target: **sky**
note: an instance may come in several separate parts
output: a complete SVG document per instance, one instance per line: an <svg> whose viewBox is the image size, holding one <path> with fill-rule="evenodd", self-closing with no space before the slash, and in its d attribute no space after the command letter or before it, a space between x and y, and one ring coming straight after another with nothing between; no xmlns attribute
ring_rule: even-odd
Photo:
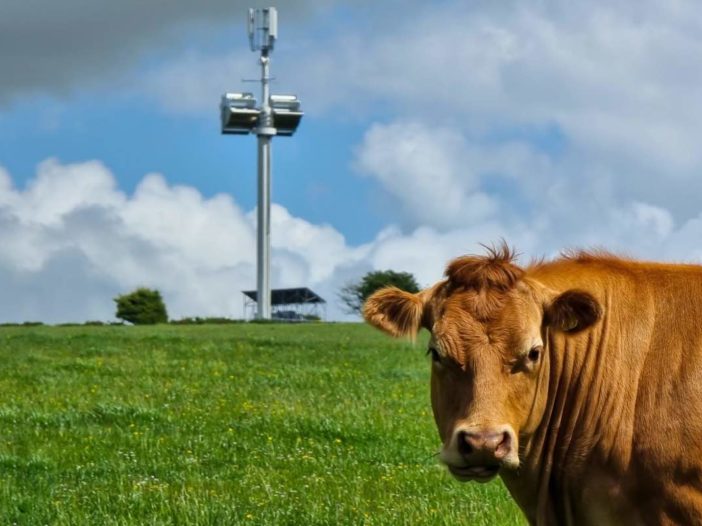
<svg viewBox="0 0 702 526"><path fill-rule="evenodd" d="M602 248L628 256L674 261L702 262L702 6L688 0L488 1L366 1L317 0L279 2L279 38L272 56L273 93L299 95L306 113L295 137L273 140L272 277L273 287L308 286L328 300L328 319L350 319L337 299L339 289L371 270L409 271L426 287L440 279L448 260L504 239L518 250L523 262L574 248ZM49 323L114 319L114 296L144 286L161 290L172 318L191 316L243 316L242 290L255 288L256 137L221 136L218 105L224 91L259 91L258 85L243 81L259 77L257 55L249 50L245 26L246 8L265 4L235 0L144 2L137 0L0 0L0 321L43 321Z"/></svg>

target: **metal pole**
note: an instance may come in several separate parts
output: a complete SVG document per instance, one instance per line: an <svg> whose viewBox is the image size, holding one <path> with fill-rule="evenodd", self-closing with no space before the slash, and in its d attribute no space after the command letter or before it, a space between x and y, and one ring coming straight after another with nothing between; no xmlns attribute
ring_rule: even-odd
<svg viewBox="0 0 702 526"><path fill-rule="evenodd" d="M258 217L257 264L257 300L258 308L257 319L271 319L270 272L270 167L271 141L270 136L258 135Z"/></svg>
<svg viewBox="0 0 702 526"><path fill-rule="evenodd" d="M271 318L270 265L270 209L271 187L271 140L276 131L273 127L269 88L269 59L267 51L263 49L260 60L262 68L262 104L258 127L256 131L258 138L258 227L257 250L257 318L267 320Z"/></svg>

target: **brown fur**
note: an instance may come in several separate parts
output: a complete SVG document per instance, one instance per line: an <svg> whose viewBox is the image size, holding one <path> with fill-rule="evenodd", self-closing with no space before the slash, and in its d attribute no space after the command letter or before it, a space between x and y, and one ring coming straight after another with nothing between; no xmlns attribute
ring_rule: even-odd
<svg viewBox="0 0 702 526"><path fill-rule="evenodd" d="M552 261L538 261L522 269L514 261L514 253L504 245L483 256L466 256L449 263L445 280L417 295L383 291L370 298L364 313L370 323L394 335L414 333L423 325L431 331L437 349L441 350L441 364L432 366L432 406L444 449L450 446L454 430L460 425L489 426L509 424L519 436L520 469L503 469L500 476L532 525L702 524L702 266L640 262L600 252L574 252ZM537 338L544 346L540 363L525 366L524 358Z"/></svg>
<svg viewBox="0 0 702 526"><path fill-rule="evenodd" d="M511 289L524 274L523 270L514 263L515 253L511 248L504 243L497 247L488 247L486 256L468 255L455 259L447 266L445 274L450 284L457 288L471 288L479 291L493 289L504 291Z"/></svg>
<svg viewBox="0 0 702 526"><path fill-rule="evenodd" d="M414 337L420 325L423 312L423 302L419 297L395 287L387 287L376 293L364 304L363 315L368 322L394 336L407 336Z"/></svg>
<svg viewBox="0 0 702 526"><path fill-rule="evenodd" d="M461 292L465 293L463 300L464 307L471 312L475 318L481 321L486 321L493 317L503 306L506 294L515 287L524 274L523 270L514 263L515 253L504 241L499 247L487 247L487 256L467 255L454 260L446 267L447 287L448 293Z"/></svg>

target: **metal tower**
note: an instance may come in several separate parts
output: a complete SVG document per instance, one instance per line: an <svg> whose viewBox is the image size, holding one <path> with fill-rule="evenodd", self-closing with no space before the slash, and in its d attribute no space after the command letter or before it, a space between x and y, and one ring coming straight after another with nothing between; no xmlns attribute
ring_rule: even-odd
<svg viewBox="0 0 702 526"><path fill-rule="evenodd" d="M271 140L274 135L289 136L294 134L303 115L298 98L293 95L270 95L270 56L277 38L278 28L276 7L269 7L260 9L249 9L247 23L251 51L260 51L261 79L261 106L257 107L255 98L252 93L224 93L220 104L222 133L247 135L252 132L257 135L258 149L257 259L257 319L271 319L270 264L270 210L271 188Z"/></svg>

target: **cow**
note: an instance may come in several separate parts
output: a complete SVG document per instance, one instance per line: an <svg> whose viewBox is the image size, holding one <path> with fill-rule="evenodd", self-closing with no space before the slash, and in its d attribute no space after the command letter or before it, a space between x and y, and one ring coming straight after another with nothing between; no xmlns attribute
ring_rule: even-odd
<svg viewBox="0 0 702 526"><path fill-rule="evenodd" d="M379 290L365 302L363 315L370 324L396 337L414 336L423 327L430 332L427 354L431 357L431 406L441 442L440 459L457 480L486 482L499 475L531 525L637 525L702 524L702 266L635 261L601 252L573 252L520 267L512 250L502 245L488 249L487 254L462 256L449 263L443 280L415 295L392 287Z"/></svg>

